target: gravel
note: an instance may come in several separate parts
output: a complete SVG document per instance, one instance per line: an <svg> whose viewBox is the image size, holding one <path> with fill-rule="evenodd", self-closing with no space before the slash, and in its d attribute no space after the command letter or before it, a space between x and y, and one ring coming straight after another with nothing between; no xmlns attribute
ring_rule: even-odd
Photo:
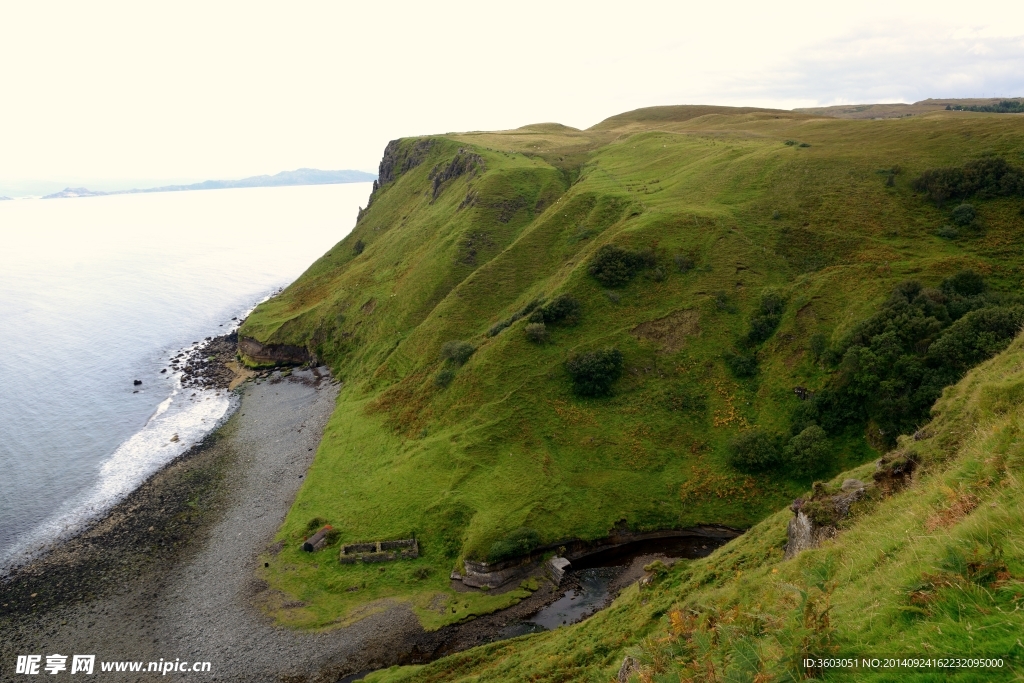
<svg viewBox="0 0 1024 683"><path fill-rule="evenodd" d="M241 406L215 440L167 467L84 535L0 583L0 680L13 679L16 655L24 654L64 654L96 654L97 670L101 661L211 661L211 673L167 673L161 680L203 680L292 683L334 681L347 674L387 666L406 656L423 632L411 610L400 604L346 627L323 633L298 632L275 626L253 603L266 586L256 578L260 554L267 552L313 458L339 390L324 368L299 370L244 385ZM103 681L153 681L156 674L102 673Z"/></svg>

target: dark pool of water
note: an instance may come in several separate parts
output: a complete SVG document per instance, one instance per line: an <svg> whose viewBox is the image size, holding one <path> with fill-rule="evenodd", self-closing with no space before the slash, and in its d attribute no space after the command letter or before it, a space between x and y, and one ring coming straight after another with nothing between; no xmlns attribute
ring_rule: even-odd
<svg viewBox="0 0 1024 683"><path fill-rule="evenodd" d="M564 596L537 612L528 622L545 629L552 630L564 625L574 624L604 607L609 597L609 585L623 569L619 567L596 567L570 572L579 588L567 590Z"/></svg>

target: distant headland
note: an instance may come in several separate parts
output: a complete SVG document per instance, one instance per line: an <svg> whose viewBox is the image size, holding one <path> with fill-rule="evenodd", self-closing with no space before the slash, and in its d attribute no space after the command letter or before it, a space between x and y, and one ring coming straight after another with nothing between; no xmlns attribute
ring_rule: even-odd
<svg viewBox="0 0 1024 683"><path fill-rule="evenodd" d="M121 194L167 192L237 188L335 184L376 181L376 174L353 170L323 170L302 168L292 171L285 171L272 175L259 175L236 180L211 180L185 185L170 185L151 188L114 191L95 191L82 187L76 188L68 187L59 192L44 196L43 199L82 197Z"/></svg>

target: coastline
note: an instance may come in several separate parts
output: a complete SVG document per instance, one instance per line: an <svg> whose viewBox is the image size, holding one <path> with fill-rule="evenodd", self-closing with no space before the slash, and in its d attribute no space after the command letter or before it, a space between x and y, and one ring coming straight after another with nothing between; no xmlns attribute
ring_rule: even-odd
<svg viewBox="0 0 1024 683"><path fill-rule="evenodd" d="M275 681L290 669L296 680L318 680L319 671L363 670L392 662L392 646L422 630L409 609L389 610L329 634L294 632L274 626L254 603L264 588L254 576L259 554L267 551L312 459L334 404L337 387L324 368L298 370L283 378L280 373L242 385L240 406L226 423L200 443L159 471L87 529L0 581L0 672L13 674L17 655L62 652L95 654L97 661L153 661L179 658L211 661L215 680ZM106 674L113 680L145 680L146 674Z"/></svg>
<svg viewBox="0 0 1024 683"><path fill-rule="evenodd" d="M60 653L95 654L97 661L210 661L212 680L325 683L397 664L419 664L484 643L520 635L521 621L564 595L572 580L558 587L541 580L539 590L513 607L427 633L408 604L382 602L368 607L372 614L345 627L321 632L296 631L275 624L259 606L279 596L257 577L261 556L275 551L273 540L311 464L335 402L338 386L325 368L302 368L287 372L265 372L243 382L237 391L240 405L221 427L164 467L89 527L0 581L0 673L13 668L18 655ZM648 558L637 558L618 580L615 592L641 577ZM154 674L104 673L105 680L148 681ZM186 680L187 675L171 674L168 680Z"/></svg>

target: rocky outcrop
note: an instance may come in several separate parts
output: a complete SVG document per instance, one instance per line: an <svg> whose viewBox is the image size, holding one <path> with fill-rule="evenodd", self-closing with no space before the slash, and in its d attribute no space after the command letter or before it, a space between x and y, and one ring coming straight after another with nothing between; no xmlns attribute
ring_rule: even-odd
<svg viewBox="0 0 1024 683"><path fill-rule="evenodd" d="M308 350L304 347L281 344L263 344L252 338L239 336L237 346L238 350L248 364L257 365L300 365L310 362L312 358Z"/></svg>
<svg viewBox="0 0 1024 683"><path fill-rule="evenodd" d="M429 176L433 182L432 193L432 198L436 200L447 183L467 173L474 174L484 165L483 158L479 155L461 148L445 168L438 164L431 171Z"/></svg>
<svg viewBox="0 0 1024 683"><path fill-rule="evenodd" d="M791 506L794 516L787 528L787 543L784 558L789 559L806 550L819 547L822 542L836 536L839 522L848 516L852 505L864 496L867 486L864 482L856 479L846 479L837 493L830 493L822 483L815 483L810 499L798 498Z"/></svg>

